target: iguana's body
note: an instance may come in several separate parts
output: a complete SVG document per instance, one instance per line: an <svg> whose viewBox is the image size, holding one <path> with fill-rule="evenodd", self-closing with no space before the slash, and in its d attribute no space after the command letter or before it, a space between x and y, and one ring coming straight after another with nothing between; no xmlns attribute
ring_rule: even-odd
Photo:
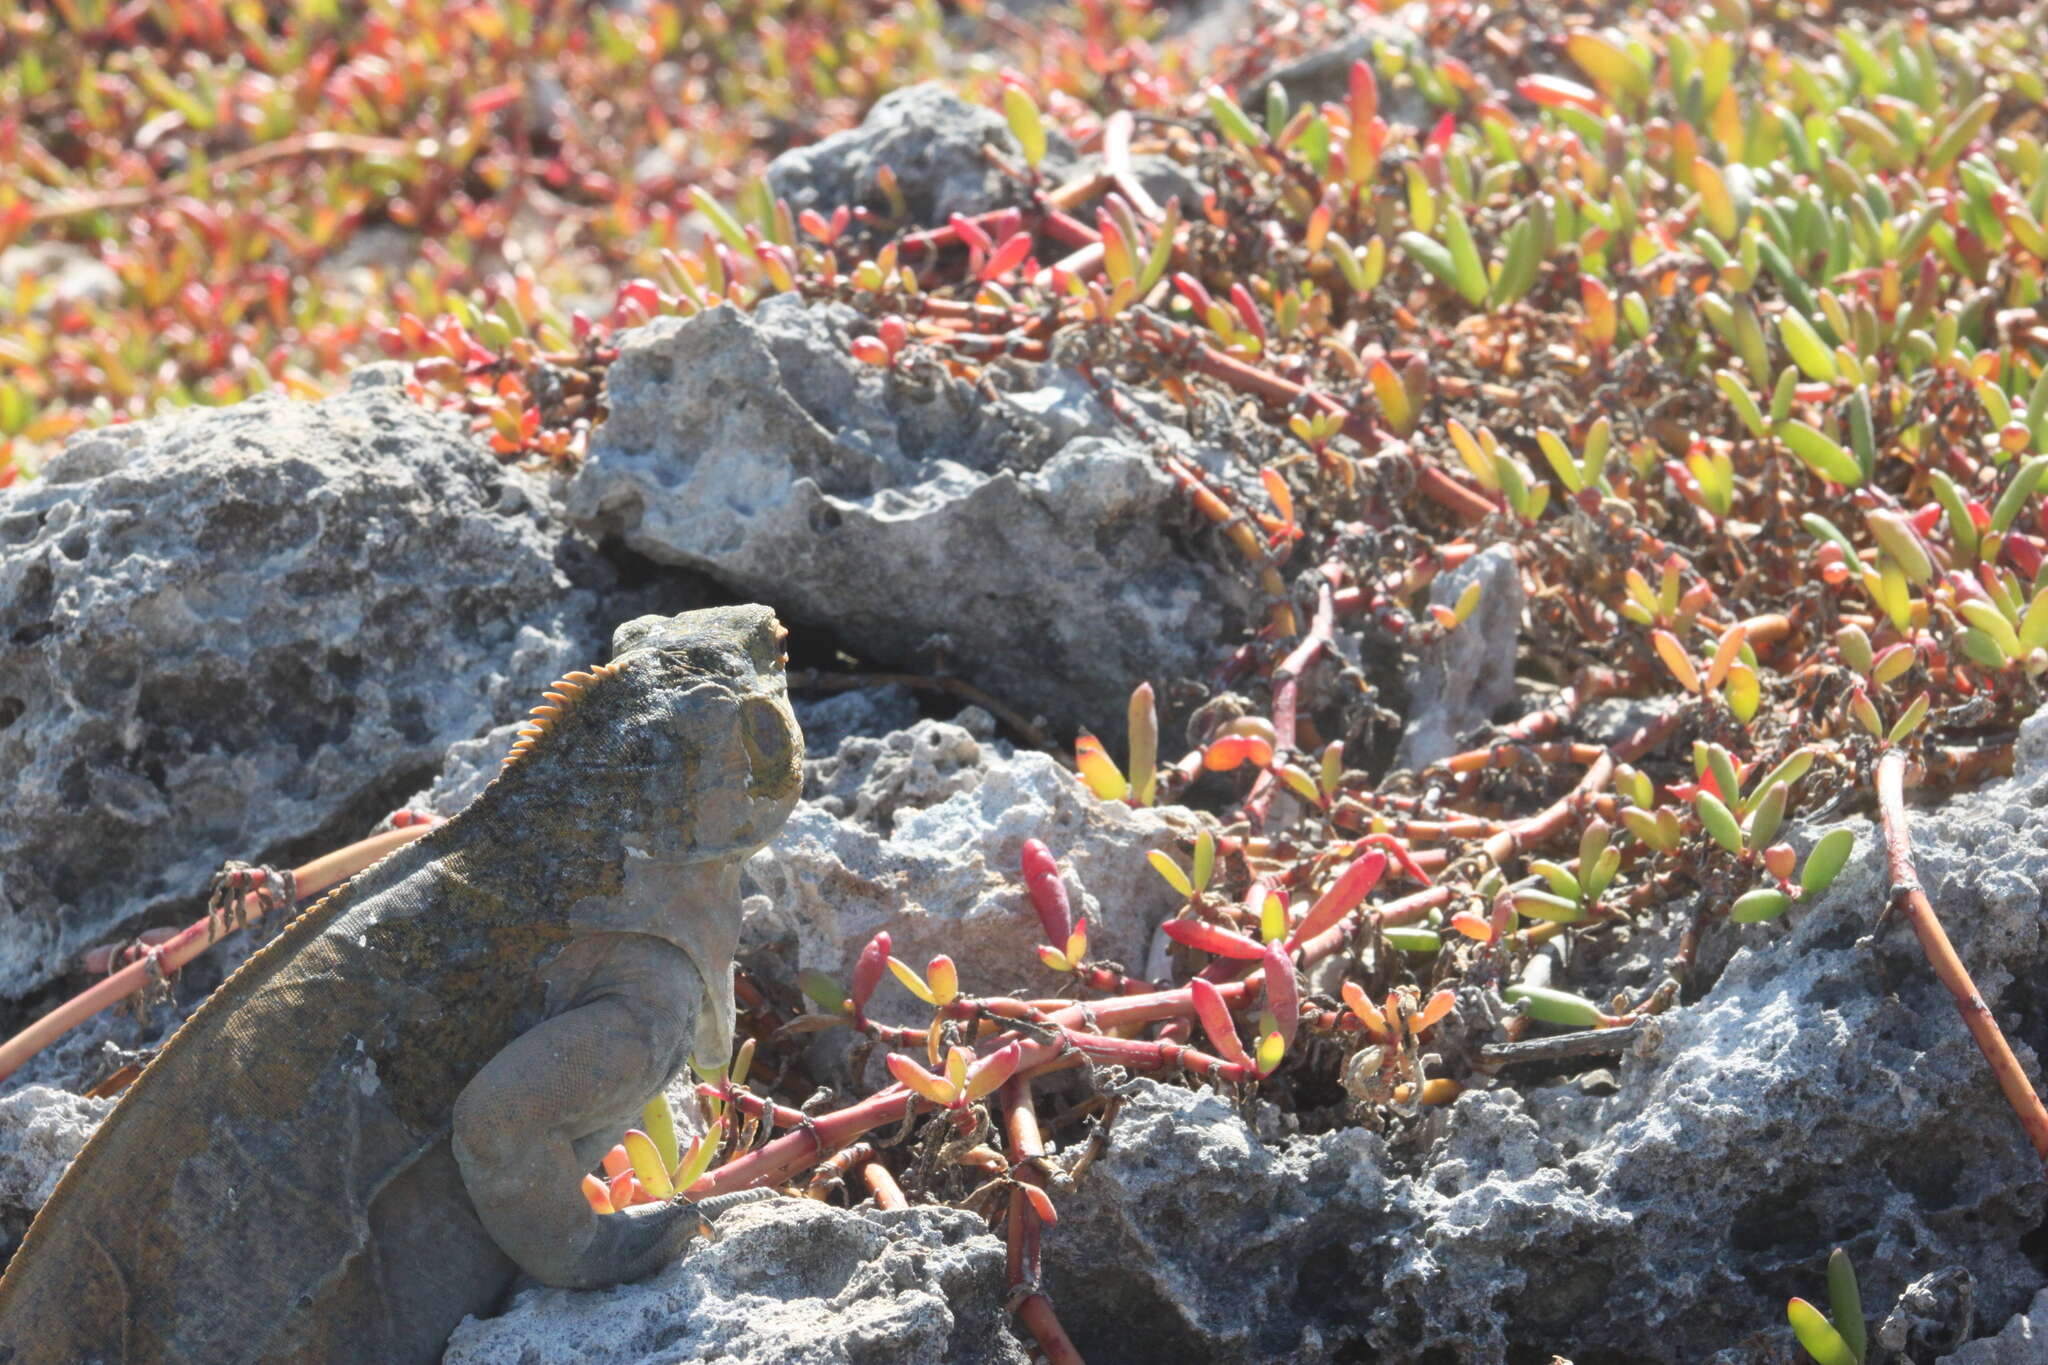
<svg viewBox="0 0 2048 1365"><path fill-rule="evenodd" d="M566 700L472 807L323 899L230 978L149 1065L76 1160L0 1280L0 1362L433 1361L463 1315L489 1309L521 1267L550 1283L585 1287L641 1277L677 1256L698 1222L686 1205L598 1217L581 1196L579 1178L693 1052L723 1060L731 1039L730 960L738 929L738 863L778 829L800 789L801 739L783 693L779 628L765 608L735 608L632 623L618 633L613 664L558 685Z"/></svg>

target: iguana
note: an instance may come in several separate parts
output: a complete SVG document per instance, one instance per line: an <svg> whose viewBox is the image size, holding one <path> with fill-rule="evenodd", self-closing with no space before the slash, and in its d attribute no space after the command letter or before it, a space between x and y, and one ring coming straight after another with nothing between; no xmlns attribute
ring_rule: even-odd
<svg viewBox="0 0 2048 1365"><path fill-rule="evenodd" d="M153 1059L71 1166L0 1280L0 1363L434 1361L465 1314L489 1310L521 1269L552 1285L590 1288L639 1278L679 1256L709 1207L678 1202L597 1216L579 1180L689 1057L727 1058L733 1026L730 969L738 934L740 863L778 831L800 793L802 738L785 697L783 631L768 608L744 606L638 619L617 630L611 662L557 682L487 789L466 810L325 896L233 974Z"/></svg>

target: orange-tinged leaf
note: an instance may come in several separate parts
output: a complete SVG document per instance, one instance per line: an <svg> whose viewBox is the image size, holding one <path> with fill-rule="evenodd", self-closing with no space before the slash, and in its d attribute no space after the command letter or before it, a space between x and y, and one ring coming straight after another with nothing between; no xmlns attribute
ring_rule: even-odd
<svg viewBox="0 0 2048 1365"><path fill-rule="evenodd" d="M1632 60L1621 46L1604 35L1588 30L1570 33L1565 42L1567 55L1603 89L1622 92L1638 98L1647 94L1650 87L1648 74Z"/></svg>
<svg viewBox="0 0 2048 1365"><path fill-rule="evenodd" d="M638 1196L642 1193L638 1188L632 1172L629 1168L613 1176L608 1183L607 1196L615 1210L628 1208L640 1201Z"/></svg>
<svg viewBox="0 0 2048 1365"><path fill-rule="evenodd" d="M1260 736L1243 734L1226 734L1213 741L1204 752L1204 766L1211 771L1230 771L1248 762L1257 767L1265 767L1270 763L1274 752L1272 744Z"/></svg>
<svg viewBox="0 0 2048 1365"><path fill-rule="evenodd" d="M1109 757L1098 739L1090 732L1082 730L1075 741L1075 761L1084 782L1099 799L1108 801L1121 800L1128 794L1129 786L1123 774Z"/></svg>
<svg viewBox="0 0 2048 1365"><path fill-rule="evenodd" d="M1461 934L1478 942L1487 943L1493 941L1494 933L1491 922L1488 918L1466 910L1451 917L1450 926Z"/></svg>
<svg viewBox="0 0 2048 1365"><path fill-rule="evenodd" d="M1373 1035L1383 1040L1391 1037L1392 1029L1386 1017L1370 999L1358 983L1347 980L1342 984L1341 993L1345 1004Z"/></svg>
<svg viewBox="0 0 2048 1365"><path fill-rule="evenodd" d="M1681 644L1670 632L1660 629L1652 632L1652 641L1655 651L1685 691L1696 694L1700 691L1700 679L1694 666Z"/></svg>
<svg viewBox="0 0 2048 1365"><path fill-rule="evenodd" d="M926 1100L941 1107L951 1107L958 1097L958 1092L948 1081L928 1071L908 1055L891 1052L885 1059L888 1069L897 1081Z"/></svg>
<svg viewBox="0 0 2048 1365"><path fill-rule="evenodd" d="M1384 873L1388 860L1384 853L1374 850L1355 859L1314 903L1288 938L1287 945L1290 950L1334 925L1363 901Z"/></svg>
<svg viewBox="0 0 2048 1365"><path fill-rule="evenodd" d="M1456 1081L1446 1077L1438 1077L1425 1081L1420 1092L1420 1103L1425 1106L1439 1106L1451 1103L1462 1093L1462 1086ZM1397 1103L1406 1103L1416 1093L1412 1084L1403 1084L1395 1088L1394 1097Z"/></svg>
<svg viewBox="0 0 2048 1365"><path fill-rule="evenodd" d="M1369 367L1367 376L1388 426L1404 437L1413 428L1416 414L1413 402L1402 379L1384 359L1376 359Z"/></svg>
<svg viewBox="0 0 2048 1365"><path fill-rule="evenodd" d="M609 1186L604 1180L593 1174L586 1174L581 1181L583 1194L594 1212L601 1215L614 1213L615 1208L611 1200Z"/></svg>
<svg viewBox="0 0 2048 1365"><path fill-rule="evenodd" d="M1291 526L1295 523L1295 510L1291 491L1280 473L1270 465L1261 469L1260 474L1262 484L1284 523Z"/></svg>
<svg viewBox="0 0 2048 1365"><path fill-rule="evenodd" d="M1446 422L1446 430L1461 460L1482 488L1491 493L1499 493L1500 485L1493 457L1461 422L1453 419Z"/></svg>
<svg viewBox="0 0 2048 1365"><path fill-rule="evenodd" d="M1530 101L1546 108L1577 108L1596 115L1605 112L1605 104L1593 90L1577 82L1551 75L1540 74L1523 77L1516 82L1516 91Z"/></svg>
<svg viewBox="0 0 2048 1365"><path fill-rule="evenodd" d="M1409 1026L1411 1033L1418 1035L1447 1016L1455 1003L1455 993L1449 990L1441 990L1434 994L1419 1012L1409 1018Z"/></svg>
<svg viewBox="0 0 2048 1365"><path fill-rule="evenodd" d="M1744 141L1741 113L1733 83L1723 87L1711 115L1712 129L1724 155L1731 160L1739 159L1742 154Z"/></svg>
<svg viewBox="0 0 2048 1365"><path fill-rule="evenodd" d="M1726 678L1730 669L1739 657L1740 651L1746 639L1747 627L1743 622L1737 622L1728 627L1721 636L1717 650L1702 684L1703 690L1710 691L1718 688Z"/></svg>
<svg viewBox="0 0 2048 1365"><path fill-rule="evenodd" d="M1581 298L1586 317L1584 330L1587 341L1598 349L1611 346L1616 338L1618 326L1618 313L1614 295L1606 283L1592 274L1581 275Z"/></svg>
<svg viewBox="0 0 2048 1365"><path fill-rule="evenodd" d="M1046 945L1039 945L1036 951L1041 962L1052 970L1063 973L1072 971L1075 964L1059 950Z"/></svg>
<svg viewBox="0 0 2048 1365"><path fill-rule="evenodd" d="M602 1165L607 1177L615 1177L631 1171L631 1160L623 1144L616 1144L605 1154Z"/></svg>
<svg viewBox="0 0 2048 1365"><path fill-rule="evenodd" d="M958 996L959 982L957 968L949 957L940 954L930 961L928 969L928 980L932 994L932 1003L942 1007L951 1003Z"/></svg>
<svg viewBox="0 0 2048 1365"><path fill-rule="evenodd" d="M1022 1191L1034 1214L1043 1225L1052 1226L1057 1223L1057 1214L1049 1194L1042 1188L1028 1182L1019 1182L1017 1187Z"/></svg>
<svg viewBox="0 0 2048 1365"><path fill-rule="evenodd" d="M1012 1042L974 1065L969 1073L964 1089L967 1100L973 1102L991 1093L1011 1078L1017 1070L1021 1059L1020 1043Z"/></svg>

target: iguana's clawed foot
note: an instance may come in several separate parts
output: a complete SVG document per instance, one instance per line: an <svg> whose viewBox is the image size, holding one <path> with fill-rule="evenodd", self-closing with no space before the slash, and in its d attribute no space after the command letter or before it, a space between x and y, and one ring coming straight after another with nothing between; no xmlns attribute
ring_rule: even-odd
<svg viewBox="0 0 2048 1365"><path fill-rule="evenodd" d="M282 923L297 901L296 877L292 870L231 860L224 863L209 885L207 911L213 938L246 927L252 921L272 916L281 909L288 913L270 920L273 926ZM256 897L257 907L252 915L246 903L250 896Z"/></svg>
<svg viewBox="0 0 2048 1365"><path fill-rule="evenodd" d="M775 1197L775 1190L745 1190L693 1202L679 1198L658 1206L647 1205L596 1219L596 1234L578 1255L537 1276L548 1283L569 1288L595 1288L643 1279L684 1255L691 1240L711 1232L711 1221L736 1206Z"/></svg>

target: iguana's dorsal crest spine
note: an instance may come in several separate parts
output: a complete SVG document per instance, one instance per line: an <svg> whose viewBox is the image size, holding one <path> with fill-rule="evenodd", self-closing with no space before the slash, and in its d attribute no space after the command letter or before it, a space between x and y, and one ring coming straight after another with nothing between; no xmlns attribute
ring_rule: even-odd
<svg viewBox="0 0 2048 1365"><path fill-rule="evenodd" d="M529 722L522 726L502 765L506 769L533 750L553 728L557 721L580 701L587 689L616 673L622 665L615 661L595 666L587 671L580 670L571 672L555 682L543 693L543 703L531 709Z"/></svg>

